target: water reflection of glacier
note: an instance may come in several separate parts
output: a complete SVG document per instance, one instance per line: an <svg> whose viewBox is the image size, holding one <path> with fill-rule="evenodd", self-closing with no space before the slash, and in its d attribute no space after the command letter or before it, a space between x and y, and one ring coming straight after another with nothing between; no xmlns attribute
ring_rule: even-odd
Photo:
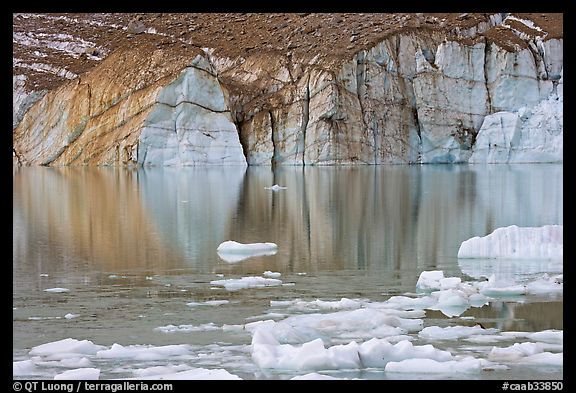
<svg viewBox="0 0 576 393"><path fill-rule="evenodd" d="M267 270L286 272L307 272L350 269L357 270L412 271L397 277L406 285L413 286L420 270L443 269L449 275L460 274L456 255L461 242L474 236L484 236L497 228L510 225L533 226L563 223L563 165L525 165L456 165L349 167L283 167L273 170L269 167L183 168L147 168L135 170L92 168L23 168L14 173L14 263L41 264L62 260L64 268L72 260L77 267L79 261L95 262L109 269L134 268L170 269L192 267L234 273L260 273ZM231 265L221 261L216 252L218 245L227 239L245 243L270 242L278 243L278 254L271 256L259 256ZM287 188L278 192L267 190L274 183Z"/></svg>
<svg viewBox="0 0 576 393"><path fill-rule="evenodd" d="M144 204L154 221L159 234L168 245L178 250L183 257L184 266L206 265L208 261L214 259L217 247L222 241L227 240L226 235L237 210L241 187L246 169L242 167L194 167L172 168L146 168L141 170L139 186Z"/></svg>

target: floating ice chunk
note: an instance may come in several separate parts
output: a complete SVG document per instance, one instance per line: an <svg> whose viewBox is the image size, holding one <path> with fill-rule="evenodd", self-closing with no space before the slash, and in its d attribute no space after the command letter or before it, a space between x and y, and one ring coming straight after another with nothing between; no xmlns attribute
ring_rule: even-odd
<svg viewBox="0 0 576 393"><path fill-rule="evenodd" d="M88 340L84 340L80 341L72 338L65 339L36 346L31 349L29 353L32 356L52 356L62 354L81 354L92 355L105 348L104 346L96 345L92 342Z"/></svg>
<svg viewBox="0 0 576 393"><path fill-rule="evenodd" d="M63 367L72 368L77 367L75 368L86 367L90 367L92 364L88 358L86 357L73 357L71 358L66 358L59 361L59 366Z"/></svg>
<svg viewBox="0 0 576 393"><path fill-rule="evenodd" d="M281 277L281 273L277 272L267 271L266 270L263 274L264 277L273 278L277 278Z"/></svg>
<svg viewBox="0 0 576 393"><path fill-rule="evenodd" d="M213 331L222 329L213 323L211 321L210 323L199 325L177 325L179 326L171 325L163 326L154 328L155 331L166 333L184 332L187 333L194 332Z"/></svg>
<svg viewBox="0 0 576 393"><path fill-rule="evenodd" d="M230 301L228 300L208 300L210 301L200 302L189 302L185 304L189 307L193 307L205 305L213 306L217 306L230 303Z"/></svg>
<svg viewBox="0 0 576 393"><path fill-rule="evenodd" d="M68 370L62 373L58 374L54 376L54 380L98 380L100 375L100 370L96 368L77 368L79 369Z"/></svg>
<svg viewBox="0 0 576 393"><path fill-rule="evenodd" d="M431 359L408 359L397 362L388 362L385 367L385 372L414 373L446 373L448 374L461 373L480 372L487 362L482 359L477 359L469 357L461 360L438 361Z"/></svg>
<svg viewBox="0 0 576 393"><path fill-rule="evenodd" d="M495 258L518 259L548 259L555 260L563 258L563 225L548 225L540 227L520 227L513 225L494 230L491 234L483 237L474 237L463 242L460 247L458 253L458 258Z"/></svg>
<svg viewBox="0 0 576 393"><path fill-rule="evenodd" d="M487 282L483 282L480 291L480 293L486 296L494 297L513 296L518 296L526 294L526 286L509 281L497 278L495 275L492 275Z"/></svg>
<svg viewBox="0 0 576 393"><path fill-rule="evenodd" d="M17 361L13 362L13 377L19 376L23 376L34 375L39 373L39 371L35 364L33 360L26 360L22 361Z"/></svg>
<svg viewBox="0 0 576 393"><path fill-rule="evenodd" d="M186 371L192 369L192 367L185 364L180 364L176 365L158 366L147 367L149 368L135 369L131 372L137 377L146 377L159 375L172 374L177 372Z"/></svg>
<svg viewBox="0 0 576 393"><path fill-rule="evenodd" d="M64 317L64 318L69 320L72 319L76 318L80 315L78 314L67 313Z"/></svg>
<svg viewBox="0 0 576 393"><path fill-rule="evenodd" d="M530 260L487 259L465 259L459 258L458 263L462 273L477 279L488 278L493 274L504 279L512 280L517 279L522 276L529 277L546 272L551 273L563 273L563 260L544 260L540 259Z"/></svg>
<svg viewBox="0 0 576 393"><path fill-rule="evenodd" d="M494 361L517 361L521 358L537 354L544 352L545 346L541 343L522 342L524 343L516 343L511 346L502 348L494 347L492 349L488 355L488 359Z"/></svg>
<svg viewBox="0 0 576 393"><path fill-rule="evenodd" d="M440 280L444 279L444 275L443 271L423 271L420 275L418 280L416 284L416 289L420 291L427 291L440 290Z"/></svg>
<svg viewBox="0 0 576 393"><path fill-rule="evenodd" d="M49 288L44 290L45 292L54 293L63 293L68 292L71 290L67 288L63 288L57 287L55 288Z"/></svg>
<svg viewBox="0 0 576 393"><path fill-rule="evenodd" d="M291 378L291 380L338 380L347 379L345 378L339 378L331 376L321 374L312 372L314 373L309 373L304 375L298 376Z"/></svg>
<svg viewBox="0 0 576 393"><path fill-rule="evenodd" d="M175 356L189 355L192 348L186 344L159 346L136 345L124 346L116 343L109 349L103 350L96 352L96 357L110 359L131 359L144 361L147 360L160 360Z"/></svg>
<svg viewBox="0 0 576 393"><path fill-rule="evenodd" d="M542 352L537 354L532 355L522 358L520 362L523 363L546 365L563 366L563 353Z"/></svg>
<svg viewBox="0 0 576 393"><path fill-rule="evenodd" d="M478 325L472 327L464 326L453 326L442 328L438 326L434 326L426 327L417 334L421 338L429 340L455 340L470 336L481 335L487 335L497 333L498 329L491 328L485 329Z"/></svg>
<svg viewBox="0 0 576 393"><path fill-rule="evenodd" d="M547 274L544 274L541 278L531 282L526 285L526 292L532 294L538 294L536 295L559 293L563 292L563 279L558 276L551 277Z"/></svg>
<svg viewBox="0 0 576 393"><path fill-rule="evenodd" d="M251 254L255 252L268 251L272 251L277 250L278 246L274 243L269 242L261 243L251 243L245 244L234 241L226 241L221 243L217 249L217 251L230 253L245 254Z"/></svg>
<svg viewBox="0 0 576 393"><path fill-rule="evenodd" d="M283 190L288 188L286 187L280 186L277 184L274 185L270 187L265 187L265 189L274 191L278 191Z"/></svg>
<svg viewBox="0 0 576 393"><path fill-rule="evenodd" d="M269 256L277 254L278 246L274 243L269 242L261 243L251 243L245 244L233 241L225 241L218 246L217 251L220 258L229 263L236 263L251 257L260 256Z"/></svg>
<svg viewBox="0 0 576 393"><path fill-rule="evenodd" d="M389 307L399 309L425 309L431 307L437 303L437 299L431 296L428 296L416 298L412 298L405 296L393 296L385 302L386 307Z"/></svg>
<svg viewBox="0 0 576 393"><path fill-rule="evenodd" d="M527 336L528 339L541 342L563 344L563 331L559 330L546 330L544 331L529 333Z"/></svg>
<svg viewBox="0 0 576 393"><path fill-rule="evenodd" d="M504 336L500 335L486 334L482 334L484 335L473 335L465 338L463 339L470 342L479 343L489 343L507 340L509 340L509 337Z"/></svg>
<svg viewBox="0 0 576 393"><path fill-rule="evenodd" d="M310 341L298 346L287 344L282 345L269 339L261 340L259 337L262 331L256 329L252 344L252 358L257 365L262 368L269 368L295 370L315 370L338 369L344 368L349 369L355 369L360 368L361 363L358 354L358 344L354 341L345 345L336 345L326 349L321 339Z"/></svg>
<svg viewBox="0 0 576 393"><path fill-rule="evenodd" d="M164 374L155 374L144 376L139 376L133 379L152 380L242 380L239 376L230 373L223 369L216 369L194 368L193 369L176 372L171 372Z"/></svg>
<svg viewBox="0 0 576 393"><path fill-rule="evenodd" d="M256 332L260 332L258 337L268 337L281 343L303 343L319 338L323 339L328 345L335 340L369 339L375 337L379 338L402 335L408 332L414 332L422 329L423 321L418 319L401 318L393 314L398 313L398 310L360 308L356 310L346 311L340 311L324 314L314 314L294 315L278 322L271 320L249 323L245 325L246 330L253 332L253 342L257 338Z"/></svg>
<svg viewBox="0 0 576 393"><path fill-rule="evenodd" d="M362 360L363 367L385 367L388 362L392 362L415 358L422 359L431 359L439 361L445 361L453 359L452 353L446 351L437 349L430 345L414 346L409 340L403 340L395 344L391 344L385 339L380 339L374 338L359 345L359 355Z"/></svg>
<svg viewBox="0 0 576 393"><path fill-rule="evenodd" d="M318 299L311 301L304 301L300 299L297 299L285 301L270 301L270 306L273 307L289 307L288 308L300 311L327 310L334 310L357 309L361 308L363 306L363 302L346 298L341 298L341 300L335 301L325 301Z"/></svg>
<svg viewBox="0 0 576 393"><path fill-rule="evenodd" d="M227 290L233 291L236 290L248 288L255 288L276 286L280 286L283 282L281 280L277 279L258 277L243 277L240 279L235 279L215 280L210 282L211 285L219 286L223 286Z"/></svg>

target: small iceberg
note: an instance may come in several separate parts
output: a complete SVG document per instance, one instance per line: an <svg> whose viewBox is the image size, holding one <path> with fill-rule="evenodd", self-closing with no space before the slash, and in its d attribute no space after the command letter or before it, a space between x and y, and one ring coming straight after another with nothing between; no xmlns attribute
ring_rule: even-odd
<svg viewBox="0 0 576 393"><path fill-rule="evenodd" d="M245 244L234 241L225 241L218 246L217 251L220 258L229 263L234 263L242 261L251 257L260 256L269 256L277 254L278 244L268 242L264 243L253 243Z"/></svg>
<svg viewBox="0 0 576 393"><path fill-rule="evenodd" d="M49 288L44 290L45 292L54 293L65 293L70 291L70 289L66 288L62 288L59 287L55 288Z"/></svg>
<svg viewBox="0 0 576 393"><path fill-rule="evenodd" d="M488 258L517 259L532 259L561 260L563 257L563 225L547 225L540 227L520 227L513 225L494 230L491 234L483 237L474 237L463 242L460 247L458 253L458 258L471 258L475 259Z"/></svg>
<svg viewBox="0 0 576 393"><path fill-rule="evenodd" d="M274 186L269 187L265 187L265 189L274 191L278 191L287 189L287 187L280 186L277 184L272 185Z"/></svg>

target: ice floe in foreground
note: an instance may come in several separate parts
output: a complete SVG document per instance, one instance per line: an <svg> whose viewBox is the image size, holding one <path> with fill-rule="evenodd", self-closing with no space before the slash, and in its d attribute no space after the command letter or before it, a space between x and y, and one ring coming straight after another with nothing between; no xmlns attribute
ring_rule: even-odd
<svg viewBox="0 0 576 393"><path fill-rule="evenodd" d="M193 332L199 332L219 330L222 329L213 323L209 323L200 325L177 325L179 326L171 325L163 326L153 329L160 332L167 333L186 332L184 333Z"/></svg>
<svg viewBox="0 0 576 393"><path fill-rule="evenodd" d="M219 306L221 305L230 303L230 301L228 300L208 300L210 301L200 302L189 302L185 304L189 307L194 307L206 305L209 306Z"/></svg>
<svg viewBox="0 0 576 393"><path fill-rule="evenodd" d="M100 369L94 368L80 368L68 370L58 374L54 378L54 380L98 380L100 375Z"/></svg>
<svg viewBox="0 0 576 393"><path fill-rule="evenodd" d="M291 378L291 380L337 380L348 379L346 378L339 378L331 376L321 374L317 373L309 373Z"/></svg>
<svg viewBox="0 0 576 393"><path fill-rule="evenodd" d="M421 330L417 335L421 338L429 340L455 340L470 336L479 335L487 335L496 333L499 330L493 328L485 329L478 325L472 327L464 326L451 326L443 328L436 326L427 327Z"/></svg>
<svg viewBox="0 0 576 393"><path fill-rule="evenodd" d="M563 349L563 345L538 343L524 342L522 343L516 343L511 346L502 348L494 347L492 349L488 355L488 359L492 361L505 362L512 362L533 363L555 365L559 366L563 365L563 353L553 353L545 350L550 349L560 351Z"/></svg>
<svg viewBox="0 0 576 393"><path fill-rule="evenodd" d="M217 253L221 259L229 263L236 263L252 257L261 256L267 256L276 255L278 248L277 244L271 242L259 243L249 243L245 244L234 241L225 241L220 244L217 249Z"/></svg>
<svg viewBox="0 0 576 393"><path fill-rule="evenodd" d="M232 279L216 280L210 281L210 284L216 286L223 286L227 290L232 291L241 289L252 288L256 288L278 286L282 285L282 281L278 279L259 277L253 277L249 276L247 277L243 277L239 279Z"/></svg>
<svg viewBox="0 0 576 393"><path fill-rule="evenodd" d="M177 371L178 369L173 370L169 367L150 367L152 368L142 369L136 372L137 376L133 379L150 380L241 380L241 378L223 369L216 369L194 368L183 371Z"/></svg>
<svg viewBox="0 0 576 393"><path fill-rule="evenodd" d="M390 362L385 365L385 372L412 373L446 373L448 374L461 373L480 372L484 366L488 366L492 363L482 359L478 359L471 357L458 360L439 361L431 359L408 359L397 362Z"/></svg>
<svg viewBox="0 0 576 393"><path fill-rule="evenodd" d="M491 234L483 237L474 237L463 242L460 247L458 253L458 258L495 258L518 259L548 259L555 260L563 258L563 225L547 225L540 227L520 227L513 225L494 230Z"/></svg>

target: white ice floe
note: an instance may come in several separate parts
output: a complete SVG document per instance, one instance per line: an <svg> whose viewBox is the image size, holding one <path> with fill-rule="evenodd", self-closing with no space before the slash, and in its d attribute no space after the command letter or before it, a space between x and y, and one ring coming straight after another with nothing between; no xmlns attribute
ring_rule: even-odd
<svg viewBox="0 0 576 393"><path fill-rule="evenodd" d="M78 340L71 338L67 338L65 339L36 346L31 349L29 353L32 356L41 356L45 357L49 360L60 360L65 358L76 357L80 354L85 355L93 355L107 347L95 344L88 340Z"/></svg>
<svg viewBox="0 0 576 393"><path fill-rule="evenodd" d="M269 242L261 243L251 243L245 244L234 241L225 241L218 246L217 251L220 258L229 263L234 263L242 261L251 257L262 256L269 256L277 254L278 246L274 243Z"/></svg>
<svg viewBox="0 0 576 393"><path fill-rule="evenodd" d="M548 294L559 293L563 292L563 275L557 275L552 277L545 273L542 277L531 282L526 285L526 291L527 293L539 295L544 294Z"/></svg>
<svg viewBox="0 0 576 393"><path fill-rule="evenodd" d="M463 373L480 372L486 364L486 366L490 363L482 359L477 359L471 357L458 360L439 361L431 359L408 359L397 362L388 362L385 367L385 372L412 373L447 373L451 374L458 373Z"/></svg>
<svg viewBox="0 0 576 393"><path fill-rule="evenodd" d="M57 287L55 288L49 288L44 290L45 292L54 293L63 293L68 292L71 290L67 288L63 288Z"/></svg>
<svg viewBox="0 0 576 393"><path fill-rule="evenodd" d="M145 368L132 370L132 374L136 377L133 379L154 380L202 380L207 379L212 380L235 379L237 380L241 378L222 369L216 369L194 368L185 364L180 364L176 365L156 366Z"/></svg>
<svg viewBox="0 0 576 393"><path fill-rule="evenodd" d="M13 377L29 376L34 375L40 374L40 370L36 366L34 361L30 360L24 360L22 361L17 361L13 362Z"/></svg>
<svg viewBox="0 0 576 393"><path fill-rule="evenodd" d="M364 304L362 301L343 298L341 300L335 301L325 301L318 299L311 301L305 301L300 299L296 299L284 301L270 301L270 306L278 308L281 307L301 311L328 310L349 310L361 308Z"/></svg>
<svg viewBox="0 0 576 393"><path fill-rule="evenodd" d="M157 374L146 376L140 376L134 379L151 380L242 380L239 376L230 373L223 369L216 369L194 368L189 370L163 374Z"/></svg>
<svg viewBox="0 0 576 393"><path fill-rule="evenodd" d="M534 260L485 259L465 259L459 258L458 264L462 272L467 275L476 279L487 278L494 274L501 279L514 280L525 277L531 278L535 275L544 273L555 274L563 272L563 260L544 260L540 259Z"/></svg>
<svg viewBox="0 0 576 393"><path fill-rule="evenodd" d="M200 332L220 330L223 329L211 322L210 323L198 325L177 325L179 326L172 325L162 326L153 329L156 331L167 333L173 333L182 332L186 333L193 332Z"/></svg>
<svg viewBox="0 0 576 393"><path fill-rule="evenodd" d="M172 357L178 357L190 355L192 347L186 344L160 346L142 345L131 345L125 346L115 343L109 349L101 350L96 353L96 357L108 359L130 359L142 361L151 360L160 360Z"/></svg>
<svg viewBox="0 0 576 393"><path fill-rule="evenodd" d="M270 187L265 187L265 189L274 191L278 191L287 189L287 187L280 186L277 184L274 185Z"/></svg>
<svg viewBox="0 0 576 393"><path fill-rule="evenodd" d="M423 292L437 290L453 289L458 287L461 283L461 279L457 277L453 277L445 278L443 271L423 271L420 275L416 285L416 289Z"/></svg>
<svg viewBox="0 0 576 393"><path fill-rule="evenodd" d="M443 328L436 326L427 327L421 330L417 335L421 338L429 340L456 340L470 336L483 335L490 335L498 332L498 329L491 328L485 329L478 325L472 327L464 326L451 326Z"/></svg>
<svg viewBox="0 0 576 393"><path fill-rule="evenodd" d="M431 345L415 346L408 340L401 341L396 344L391 344L385 339L374 338L359 345L355 340L343 345L334 345L326 348L322 340L318 339L306 342L301 345L281 344L277 341L269 329L256 329L252 342L252 358L259 367L264 368L299 370L359 369L369 367L383 367L390 361L395 361L413 358L425 358L441 360L448 360L453 358L450 352L437 349Z"/></svg>
<svg viewBox="0 0 576 393"><path fill-rule="evenodd" d="M520 362L521 363L535 364L542 365L563 366L563 353L541 352L543 353L538 353L533 355L527 356L521 359Z"/></svg>
<svg viewBox="0 0 576 393"><path fill-rule="evenodd" d="M189 307L194 307L206 305L211 306L219 306L221 305L230 303L230 301L228 300L208 300L210 301L200 302L189 302L185 304Z"/></svg>
<svg viewBox="0 0 576 393"><path fill-rule="evenodd" d="M503 279L497 278L496 275L492 275L487 282L483 282L480 291L483 295L491 297L519 296L526 294L526 285L520 284L516 284L515 282Z"/></svg>
<svg viewBox="0 0 576 393"><path fill-rule="evenodd" d="M547 225L540 227L520 227L513 225L494 230L491 234L483 237L474 237L463 242L460 247L458 253L458 258L495 258L518 259L543 259L558 260L563 258L563 225Z"/></svg>
<svg viewBox="0 0 576 393"><path fill-rule="evenodd" d="M282 285L282 281L278 279L267 278L259 277L243 277L239 279L230 279L218 280L210 281L210 284L216 286L223 286L227 290L232 291L241 289L252 288L270 287Z"/></svg>
<svg viewBox="0 0 576 393"><path fill-rule="evenodd" d="M273 278L277 278L281 277L281 273L279 272L266 271L262 274L264 277Z"/></svg>
<svg viewBox="0 0 576 393"><path fill-rule="evenodd" d="M100 369L94 368L78 368L76 369L68 370L54 376L54 380L98 380L100 375Z"/></svg>
<svg viewBox="0 0 576 393"><path fill-rule="evenodd" d="M543 363L548 362L551 364L562 364L562 353L554 353L546 351L548 350L562 351L563 347L562 345L554 344L548 344L540 342L533 343L531 342L525 342L521 343L516 343L511 346L500 348L494 346L488 355L488 359L492 361L503 362L526 362Z"/></svg>
<svg viewBox="0 0 576 393"><path fill-rule="evenodd" d="M291 380L337 380L348 379L346 378L339 378L321 374L312 372L314 373L309 373L291 378Z"/></svg>

